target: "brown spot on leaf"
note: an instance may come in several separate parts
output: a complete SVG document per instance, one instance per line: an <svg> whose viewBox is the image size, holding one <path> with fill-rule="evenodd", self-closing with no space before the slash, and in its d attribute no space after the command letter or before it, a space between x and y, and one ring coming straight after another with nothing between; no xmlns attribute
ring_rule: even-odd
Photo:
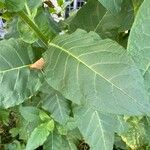
<svg viewBox="0 0 150 150"><path fill-rule="evenodd" d="M34 63L30 65L31 70L32 69L36 69L39 70L43 69L45 62L43 58L41 58Z"/></svg>

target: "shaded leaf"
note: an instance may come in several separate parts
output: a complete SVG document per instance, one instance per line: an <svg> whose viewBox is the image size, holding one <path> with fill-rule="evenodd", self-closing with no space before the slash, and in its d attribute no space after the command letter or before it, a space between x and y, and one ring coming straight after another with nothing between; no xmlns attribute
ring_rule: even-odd
<svg viewBox="0 0 150 150"><path fill-rule="evenodd" d="M125 0L122 4L121 11L118 13L114 15L109 11L108 11L96 0L89 0L86 5L85 5L77 12L76 16L72 19L68 25L69 31L73 32L74 31L78 28L85 29L83 30L90 31L94 31L98 33L102 38L110 38L119 42L119 38L120 38L119 34L125 31L130 29L132 25L134 18L134 11L133 7L132 2L131 0Z"/></svg>
<svg viewBox="0 0 150 150"><path fill-rule="evenodd" d="M111 11L113 13L118 13L121 9L121 5L123 1L124 0L108 0L110 1L106 0L99 0L100 4L101 2L103 6L107 8L106 9Z"/></svg>

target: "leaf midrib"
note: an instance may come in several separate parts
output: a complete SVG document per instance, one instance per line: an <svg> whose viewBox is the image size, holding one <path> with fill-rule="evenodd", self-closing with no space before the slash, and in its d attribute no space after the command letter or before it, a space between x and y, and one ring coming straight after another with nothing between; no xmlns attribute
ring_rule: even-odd
<svg viewBox="0 0 150 150"><path fill-rule="evenodd" d="M21 66L19 67L11 68L6 70L0 71L0 74L3 74L7 72L16 70L26 68L30 66L32 64L28 64L28 65Z"/></svg>
<svg viewBox="0 0 150 150"><path fill-rule="evenodd" d="M99 73L89 66L84 62L77 57L71 53L67 51L68 50L64 48L59 46L60 45L56 45L55 43L50 42L49 45L53 47L57 48L63 51L74 58L79 62L81 63L96 74L98 75L109 83L113 86L115 87L130 98L136 102L140 105L142 105L144 108L145 106L138 102L137 101L137 100L129 95L127 94L129 93L127 93L119 87L113 83L108 79L103 76L103 75Z"/></svg>

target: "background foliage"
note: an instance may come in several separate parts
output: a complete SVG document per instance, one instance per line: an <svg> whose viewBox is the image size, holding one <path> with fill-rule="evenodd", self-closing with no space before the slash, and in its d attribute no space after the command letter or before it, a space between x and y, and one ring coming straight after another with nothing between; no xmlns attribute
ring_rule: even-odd
<svg viewBox="0 0 150 150"><path fill-rule="evenodd" d="M76 12L71 13L70 17L65 20L64 11L68 3L65 3L61 0L57 1L58 5L54 4L50 1L35 0L0 0L1 18L5 19L6 23L7 34L0 42L0 149L9 150L32 150L36 149L51 150L110 150L114 149L133 150L149 150L150 148L150 58L150 9L150 0L145 0L106 0L87 0L86 4Z"/></svg>

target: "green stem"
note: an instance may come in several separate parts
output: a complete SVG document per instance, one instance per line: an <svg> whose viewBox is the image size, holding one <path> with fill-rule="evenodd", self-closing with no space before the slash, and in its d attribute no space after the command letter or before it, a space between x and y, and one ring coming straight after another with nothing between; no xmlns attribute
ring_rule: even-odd
<svg viewBox="0 0 150 150"><path fill-rule="evenodd" d="M27 3L26 1L25 6L26 10L30 18L32 17L30 16L32 16L29 8L27 4Z"/></svg>
<svg viewBox="0 0 150 150"><path fill-rule="evenodd" d="M48 44L48 40L43 34L32 20L22 11L18 13L18 14L24 22L28 24L31 29L32 29L42 42L46 45Z"/></svg>

